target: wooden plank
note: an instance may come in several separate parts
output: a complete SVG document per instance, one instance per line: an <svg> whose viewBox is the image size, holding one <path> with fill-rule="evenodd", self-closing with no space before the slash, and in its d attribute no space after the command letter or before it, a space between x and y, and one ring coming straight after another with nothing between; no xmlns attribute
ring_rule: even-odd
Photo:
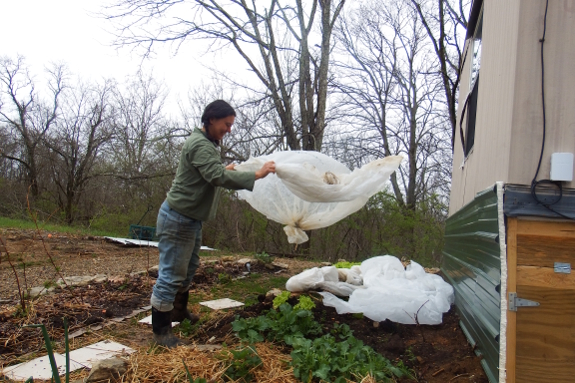
<svg viewBox="0 0 575 383"><path fill-rule="evenodd" d="M523 286L540 287L545 288L571 290L575 289L575 273L568 274L556 273L553 268L533 266L517 266L517 286Z"/></svg>
<svg viewBox="0 0 575 383"><path fill-rule="evenodd" d="M517 336L516 347L517 356L536 358L543 360L571 358L569 359L575 362L575 289L554 288L535 286L526 286L518 284L517 289L518 297L535 301L541 304L537 307L519 307L516 316ZM523 278L519 276L522 271L518 271L518 280ZM516 368L521 369L518 363Z"/></svg>
<svg viewBox="0 0 575 383"><path fill-rule="evenodd" d="M555 383L572 382L574 381L575 371L575 362L571 359L544 360L517 356L517 365L522 367L517 369L517 382L526 383L532 383L551 382Z"/></svg>
<svg viewBox="0 0 575 383"><path fill-rule="evenodd" d="M518 221L517 230L517 235L534 235L555 237L570 238L575 239L575 223L569 222L546 221L522 219Z"/></svg>
<svg viewBox="0 0 575 383"><path fill-rule="evenodd" d="M553 268L555 262L575 263L575 238L565 237L558 236L563 233L558 232L557 236L537 235L517 235L517 261L518 265L540 266Z"/></svg>
<svg viewBox="0 0 575 383"><path fill-rule="evenodd" d="M515 292L516 288L517 278L516 274L517 270L517 243L516 239L517 227L517 218L509 218L507 222L507 265L508 269L507 286L507 292ZM506 347L506 383L516 383L516 312L511 311L507 311Z"/></svg>

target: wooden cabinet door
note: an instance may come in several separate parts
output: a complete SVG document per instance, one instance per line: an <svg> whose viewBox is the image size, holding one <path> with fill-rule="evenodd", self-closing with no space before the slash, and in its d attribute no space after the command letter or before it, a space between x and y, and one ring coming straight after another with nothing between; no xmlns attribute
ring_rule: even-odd
<svg viewBox="0 0 575 383"><path fill-rule="evenodd" d="M551 382L575 382L575 273L562 273L554 271L555 262L568 263L575 266L575 223L565 222L534 221L509 218L508 223L508 292L517 292L517 297L540 303L538 307L518 307L516 312L508 311L507 343L507 381L520 383Z"/></svg>

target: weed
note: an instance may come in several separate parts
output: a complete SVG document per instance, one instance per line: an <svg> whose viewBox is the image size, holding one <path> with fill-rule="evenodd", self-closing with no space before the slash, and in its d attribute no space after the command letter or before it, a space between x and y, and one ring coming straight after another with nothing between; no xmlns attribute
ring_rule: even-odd
<svg viewBox="0 0 575 383"><path fill-rule="evenodd" d="M189 383L207 383L207 382L204 378L200 378L194 379L193 378L190 373L188 368L183 359L182 358L182 362L184 365Z"/></svg>
<svg viewBox="0 0 575 383"><path fill-rule="evenodd" d="M23 308L21 305L17 305L16 308L16 309L12 315L16 318L24 318L28 316L28 311L26 307Z"/></svg>
<svg viewBox="0 0 575 383"><path fill-rule="evenodd" d="M407 348L405 352L405 355L410 362L414 363L417 359L417 358L413 352L412 348L411 346Z"/></svg>
<svg viewBox="0 0 575 383"><path fill-rule="evenodd" d="M251 345L242 349L234 350L228 350L232 357L225 372L225 376L230 380L244 382L249 382L253 377L252 370L260 366L262 363L261 359L254 348Z"/></svg>
<svg viewBox="0 0 575 383"><path fill-rule="evenodd" d="M227 274L223 273L219 273L218 276L218 280L220 284L226 284L230 282L231 282L231 277Z"/></svg>
<svg viewBox="0 0 575 383"><path fill-rule="evenodd" d="M186 319L180 323L179 328L180 335L184 337L187 337L194 333L197 328L197 326L196 325L191 323L189 319Z"/></svg>
<svg viewBox="0 0 575 383"><path fill-rule="evenodd" d="M43 287L46 289L48 289L52 287L58 287L58 286L55 281L51 280L47 281L46 280L43 284Z"/></svg>
<svg viewBox="0 0 575 383"><path fill-rule="evenodd" d="M269 264L273 262L273 257L266 253L267 252L261 252L263 253L255 254L254 256L256 259L265 264Z"/></svg>

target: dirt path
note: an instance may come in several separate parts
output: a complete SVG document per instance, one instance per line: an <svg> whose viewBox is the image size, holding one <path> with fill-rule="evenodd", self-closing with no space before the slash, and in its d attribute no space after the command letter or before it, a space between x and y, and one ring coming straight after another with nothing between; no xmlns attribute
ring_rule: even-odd
<svg viewBox="0 0 575 383"><path fill-rule="evenodd" d="M7 244L7 248L11 260L16 269L19 283L27 290L61 278L50 260L50 256L64 277L103 274L109 277L128 274L147 269L152 266L157 265L159 256L157 248L149 247L128 247L107 241L102 237L82 236L69 234L42 232L42 239L33 231L29 230L7 229L0 229L0 235ZM6 253L2 252L0 259L0 299L9 300L17 297L17 281L13 270L10 266ZM290 264L290 272L297 273L309 267L316 266L317 262L285 258L280 262ZM200 255L203 261L218 258L224 255L240 257L243 255L222 252L218 251L214 252L202 251Z"/></svg>

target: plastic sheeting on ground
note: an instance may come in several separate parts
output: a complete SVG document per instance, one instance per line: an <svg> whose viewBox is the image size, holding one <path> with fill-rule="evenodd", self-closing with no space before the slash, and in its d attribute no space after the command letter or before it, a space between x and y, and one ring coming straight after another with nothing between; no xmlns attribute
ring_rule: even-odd
<svg viewBox="0 0 575 383"><path fill-rule="evenodd" d="M351 172L346 166L331 158L318 152L304 151L287 151L251 159L235 167L239 171L256 171L267 161L276 161L276 175L272 174L265 178L257 181L252 192L244 190L238 192L239 197L247 201L251 206L269 219L285 225L284 230L287 234L289 243L300 244L306 242L308 238L304 231L317 229L329 226L355 212L365 205L371 196L385 189L390 176L399 166L402 156L392 156L377 160Z"/></svg>
<svg viewBox="0 0 575 383"><path fill-rule="evenodd" d="M353 273L360 273L359 277L363 279L363 285L359 286L334 278L333 268L337 278L337 271L334 266L309 269L289 279L286 284L286 289L293 292L298 292L321 289L326 291L319 293L324 297L323 304L335 308L339 314L350 313L362 313L367 317L375 321L383 321L387 319L395 322L407 324L442 324L442 314L448 311L454 300L453 288L438 275L426 273L422 266L413 261L405 268L397 257L386 255L371 258L363 262L359 268L352 269ZM335 296L332 292L341 296L350 296L347 302Z"/></svg>

